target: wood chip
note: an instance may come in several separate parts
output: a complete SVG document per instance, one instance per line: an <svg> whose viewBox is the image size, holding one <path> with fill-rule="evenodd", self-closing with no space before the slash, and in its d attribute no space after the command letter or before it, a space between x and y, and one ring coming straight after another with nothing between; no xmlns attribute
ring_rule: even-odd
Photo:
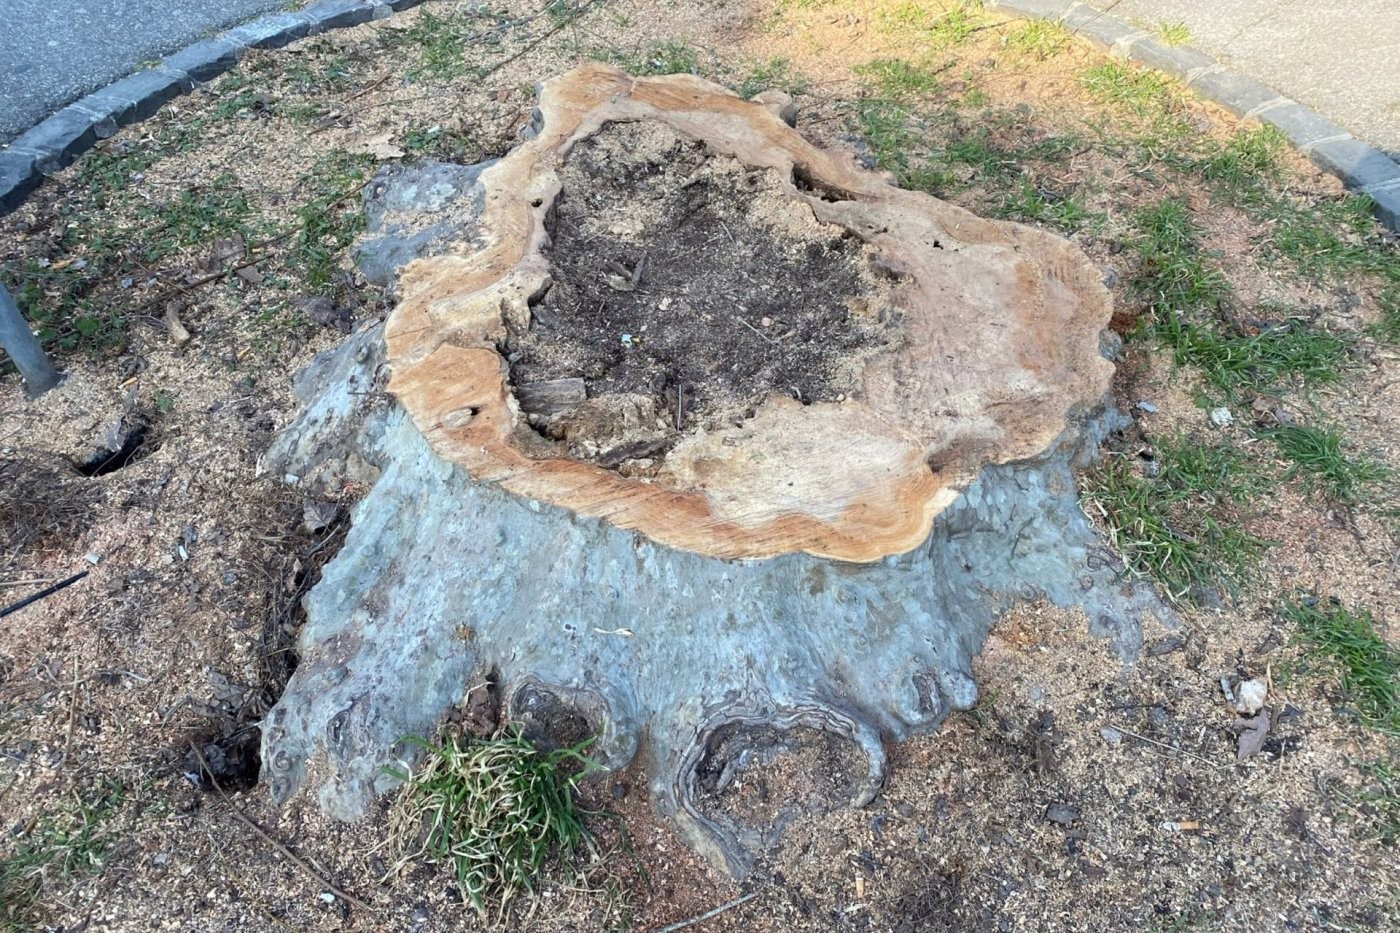
<svg viewBox="0 0 1400 933"><path fill-rule="evenodd" d="M178 316L182 306L180 302L173 301L166 303L164 319L168 332L173 342L178 346L183 346L191 340L191 335L182 323Z"/></svg>

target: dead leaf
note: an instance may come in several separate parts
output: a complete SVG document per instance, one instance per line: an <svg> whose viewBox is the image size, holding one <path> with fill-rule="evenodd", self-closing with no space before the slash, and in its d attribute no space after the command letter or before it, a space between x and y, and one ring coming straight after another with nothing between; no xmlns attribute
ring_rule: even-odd
<svg viewBox="0 0 1400 933"><path fill-rule="evenodd" d="M1262 710L1251 719L1237 718L1233 726L1240 733L1237 750L1237 761L1242 761L1256 754L1262 749L1264 741L1270 730L1271 722L1268 710Z"/></svg>
<svg viewBox="0 0 1400 933"><path fill-rule="evenodd" d="M360 140L350 146L349 152L367 154L379 160L397 159L405 156L405 150L392 143L393 131L387 131L378 135Z"/></svg>
<svg viewBox="0 0 1400 933"><path fill-rule="evenodd" d="M226 237L216 238L213 242L210 257L212 266L216 268L222 265L225 261L240 259L246 255L246 245L242 236L236 233Z"/></svg>

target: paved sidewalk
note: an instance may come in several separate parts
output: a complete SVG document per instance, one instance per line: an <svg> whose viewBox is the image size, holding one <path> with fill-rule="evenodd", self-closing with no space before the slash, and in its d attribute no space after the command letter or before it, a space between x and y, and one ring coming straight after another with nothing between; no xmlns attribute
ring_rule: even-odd
<svg viewBox="0 0 1400 933"><path fill-rule="evenodd" d="M62 106L139 68L142 63L181 48L211 32L286 5L285 0L3 0L6 27L0 31L0 143L5 143Z"/></svg>
<svg viewBox="0 0 1400 933"><path fill-rule="evenodd" d="M1190 33L1190 43L1235 70L1256 78L1396 157L1400 157L1400 0L1086 0L1090 5L1120 19L1150 28L1164 22L1185 24Z"/></svg>

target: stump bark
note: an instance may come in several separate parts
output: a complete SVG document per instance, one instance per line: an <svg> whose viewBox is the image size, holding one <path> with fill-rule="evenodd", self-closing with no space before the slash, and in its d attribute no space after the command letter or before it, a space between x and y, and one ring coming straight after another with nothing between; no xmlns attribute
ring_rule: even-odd
<svg viewBox="0 0 1400 933"><path fill-rule="evenodd" d="M771 108L688 76L640 79L594 64L543 84L534 137L496 164L390 169L369 190L372 239L362 250L362 267L382 278L411 255L398 278L400 302L384 326L361 331L298 377L302 414L277 437L264 465L315 492L338 496L349 482L365 488L344 547L307 598L298 669L263 726L265 780L278 801L309 785L328 814L352 820L394 783L384 770L405 735L424 734L475 686L497 684L510 715L544 743L599 734L592 753L610 770L641 760L655 804L699 851L738 875L798 812L870 801L885 779L884 743L927 730L976 699L969 664L996 618L1018 599L1084 608L1093 630L1133 657L1144 615L1170 616L1151 589L1119 579L1120 563L1079 512L1074 474L1118 417L1106 400L1112 368L1099 351L1111 304L1095 270L1073 243L1030 227L985 220L923 194L898 190L847 155L813 147ZM761 774L798 776L799 798L763 792Z"/></svg>

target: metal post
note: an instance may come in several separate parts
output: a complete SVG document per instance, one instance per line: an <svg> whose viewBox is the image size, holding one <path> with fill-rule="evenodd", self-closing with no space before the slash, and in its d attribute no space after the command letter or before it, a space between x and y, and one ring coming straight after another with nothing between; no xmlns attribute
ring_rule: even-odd
<svg viewBox="0 0 1400 933"><path fill-rule="evenodd" d="M40 395L58 384L60 376L38 342L8 291L0 284L0 344L19 370L32 397Z"/></svg>

